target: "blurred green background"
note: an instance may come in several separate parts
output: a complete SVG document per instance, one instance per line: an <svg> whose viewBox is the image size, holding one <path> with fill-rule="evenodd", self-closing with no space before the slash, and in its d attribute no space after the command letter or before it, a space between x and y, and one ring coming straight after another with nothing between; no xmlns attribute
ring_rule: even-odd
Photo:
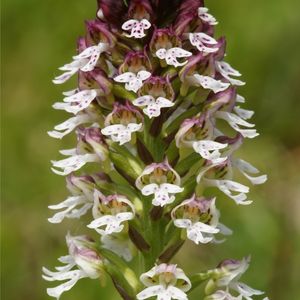
<svg viewBox="0 0 300 300"><path fill-rule="evenodd" d="M300 35L299 0L266 0L262 1L242 0L212 1L205 2L218 20L217 33L227 35L227 60L244 74L243 78L248 84L239 91L248 99L245 107L257 111L254 119L261 136L245 143L241 156L257 165L270 178L264 186L253 188L251 196L255 203L247 207L237 207L227 198L220 199L222 222L234 230L235 234L222 245L197 247L187 244L183 253L176 260L189 271L213 267L224 258L238 258L252 254L252 265L242 280L252 286L266 291L272 300L293 300L300 299L299 279L300 259L299 235L300 231L300 124ZM64 236L71 225L72 232L78 233L84 230L84 224L64 223L60 225L50 225L46 220L50 214L46 205L62 201L67 195L63 178L51 173L49 160L59 157L57 151L72 145L72 140L57 141L47 136L46 131L66 118L66 114L51 110L52 103L61 98L62 87L52 85L51 80L57 72L56 68L67 62L75 52L75 42L78 35L84 33L83 19L94 18L95 0L74 0L70 1L52 0L3 0L2 5L2 98L2 197L4 201L2 205L2 299L8 300L25 299L36 300L49 299L45 291L48 284L41 279L41 265L55 266L57 257L65 253ZM111 284L102 289L96 280L82 280L69 292L63 295L61 299L99 299L118 300L118 296L111 291ZM195 290L192 299L200 299Z"/></svg>

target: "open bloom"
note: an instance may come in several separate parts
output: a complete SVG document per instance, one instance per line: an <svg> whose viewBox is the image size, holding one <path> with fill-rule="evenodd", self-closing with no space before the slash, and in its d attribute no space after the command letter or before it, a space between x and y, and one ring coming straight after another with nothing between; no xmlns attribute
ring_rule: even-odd
<svg viewBox="0 0 300 300"><path fill-rule="evenodd" d="M132 72L126 72L115 77L114 79L116 82L125 83L125 86L126 90L131 91L137 92L143 85L143 82L151 76L151 73L147 71L143 70L141 71L140 71L136 74Z"/></svg>
<svg viewBox="0 0 300 300"><path fill-rule="evenodd" d="M183 188L180 187L180 178L174 169L173 170L167 161L162 163L154 163L146 167L140 176L137 178L136 183L137 188L141 190L142 194L146 196L154 195L152 202L153 205L158 206L164 206L171 203L176 199L174 195L183 191Z"/></svg>
<svg viewBox="0 0 300 300"><path fill-rule="evenodd" d="M214 139L214 125L209 115L203 112L200 116L190 119L186 119L181 125L175 137L176 145L178 148L183 147L193 148L195 143L202 140L206 140L206 141Z"/></svg>
<svg viewBox="0 0 300 300"><path fill-rule="evenodd" d="M170 65L177 67L185 65L187 62L188 61L180 62L176 59L179 58L183 58L192 56L192 53L183 49L178 47L173 47L175 48L166 49L162 48L156 51L156 56L161 59L166 61L167 64Z"/></svg>
<svg viewBox="0 0 300 300"><path fill-rule="evenodd" d="M233 154L241 145L243 138L240 134L234 138L218 137L217 141L228 144L228 149L222 155L227 158L222 162L210 162L203 166L200 171L197 178L197 182L209 187L216 187L225 194L232 199L238 204L248 205L253 201L247 200L247 194L249 191L249 187L240 183L233 181L233 170L235 169L243 174L251 183L256 185L264 183L267 179L267 175L252 176L259 173L259 170L257 169L249 163L243 160L235 158Z"/></svg>
<svg viewBox="0 0 300 300"><path fill-rule="evenodd" d="M107 116L105 120L105 126L101 131L103 135L108 136L115 142L119 142L120 145L130 142L132 139L132 134L142 130L143 123L142 122L143 118L139 111L127 102L126 105L120 105L116 103L112 112L112 113Z"/></svg>
<svg viewBox="0 0 300 300"><path fill-rule="evenodd" d="M157 300L172 300L170 299L186 300L188 299L186 293L191 287L191 283L188 277L184 273L182 269L179 268L175 265L161 264L154 267L149 271L141 275L140 279L142 283L147 287L137 295L137 299L140 300L147 299L155 296Z"/></svg>
<svg viewBox="0 0 300 300"><path fill-rule="evenodd" d="M214 234L220 233L227 234L231 234L231 230L224 226L223 224L219 223L219 216L220 214L215 205L215 199L206 199L202 197L196 197L194 194L191 198L184 201L179 205L173 209L172 214L173 221L175 226L181 228L185 229L187 234L188 239L192 240L195 244L203 243L207 243L213 241L218 241L214 238Z"/></svg>
<svg viewBox="0 0 300 300"><path fill-rule="evenodd" d="M220 149L223 149L227 147L227 144L223 143L219 143L214 141L206 140L202 140L193 143L193 147L195 151L196 152L200 154L204 159L212 161L212 163L219 163L223 162L228 158L224 157L221 157Z"/></svg>
<svg viewBox="0 0 300 300"><path fill-rule="evenodd" d="M47 206L52 210L58 211L51 218L47 218L50 223L58 223L62 222L64 218L79 218L92 208L93 204L93 193L95 182L94 178L91 176L80 176L76 177L74 174L70 174L70 175L66 177L67 187L71 194L68 198L59 204Z"/></svg>
<svg viewBox="0 0 300 300"><path fill-rule="evenodd" d="M94 241L89 238L85 236L72 236L68 234L66 237L66 241L69 249L69 254L61 257L57 260L65 264L64 266L56 267L56 271L51 271L44 267L43 268L43 278L48 281L65 281L56 287L47 289L48 295L59 299L62 293L69 290L76 284L79 279L87 277L95 279L101 276L103 272L102 265L103 265L102 260L99 254L95 249L95 245Z"/></svg>
<svg viewBox="0 0 300 300"><path fill-rule="evenodd" d="M97 94L97 90L93 89L89 90L76 91L71 91L71 93L63 93L68 97L64 97L63 102L58 102L53 105L53 108L61 110L64 110L71 113L76 114L88 107L95 98L96 98Z"/></svg>
<svg viewBox="0 0 300 300"><path fill-rule="evenodd" d="M144 31L145 30L149 29L151 27L151 23L146 19L138 20L132 19L127 21L122 25L122 29L128 31L130 30L132 32L128 35L127 35L128 37L141 38L145 37L146 35Z"/></svg>
<svg viewBox="0 0 300 300"><path fill-rule="evenodd" d="M245 273L249 266L250 257L245 257L241 261L237 260L225 260L219 264L218 268L220 272L216 279L211 279L216 288L223 289L227 292L221 293L224 294L228 297L222 299L231 299L228 291L231 290L237 293L240 297L239 300L244 298L247 300L252 300L252 296L257 295L262 295L263 293L262 291L256 290L243 283L239 282L240 277ZM220 299L218 298L207 298L210 299Z"/></svg>
<svg viewBox="0 0 300 300"><path fill-rule="evenodd" d="M135 210L133 205L125 196L119 195L110 195L106 197L102 193L97 190L94 191L94 196L93 215L94 219L88 226L88 227L96 230L99 234L104 235L108 235L117 232L121 232L124 228L124 223L134 218Z"/></svg>
<svg viewBox="0 0 300 300"><path fill-rule="evenodd" d="M109 49L109 44L100 42L98 45L93 46L89 47L82 51L79 55L73 56L73 60L71 63L67 64L60 68L59 69L63 71L66 71L61 75L56 77L53 81L56 84L61 84L68 80L69 78L80 70L80 71L87 72L92 71L96 65L101 54Z"/></svg>
<svg viewBox="0 0 300 300"><path fill-rule="evenodd" d="M51 161L53 166L51 169L55 173L59 175L67 175L73 172L78 170L82 167L87 163L92 162L100 162L106 160L108 154L106 145L104 139L98 127L90 127L83 130L78 130L78 143L77 148L74 148L65 150L61 150L60 153L64 155L70 157L57 161Z"/></svg>
<svg viewBox="0 0 300 300"><path fill-rule="evenodd" d="M143 112L150 118L159 116L162 108L173 107L174 103L167 99L162 97L158 97L157 99L150 95L146 95L140 97L133 101L134 106L144 107Z"/></svg>

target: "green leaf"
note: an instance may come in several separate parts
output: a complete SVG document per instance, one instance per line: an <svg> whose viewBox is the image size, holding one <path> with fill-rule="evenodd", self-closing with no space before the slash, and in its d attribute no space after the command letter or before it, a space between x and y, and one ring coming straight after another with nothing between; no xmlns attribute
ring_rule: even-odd
<svg viewBox="0 0 300 300"><path fill-rule="evenodd" d="M175 170L181 175L185 174L188 170L198 162L199 162L201 158L198 153L193 152L193 153L188 156L182 160L178 162L176 166L175 165Z"/></svg>

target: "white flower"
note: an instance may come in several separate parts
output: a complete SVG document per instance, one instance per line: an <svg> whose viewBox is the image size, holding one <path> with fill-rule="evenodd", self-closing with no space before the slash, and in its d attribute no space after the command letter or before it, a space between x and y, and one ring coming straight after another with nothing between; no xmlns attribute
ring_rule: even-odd
<svg viewBox="0 0 300 300"><path fill-rule="evenodd" d="M198 15L200 19L204 22L209 24L210 25L217 25L218 23L214 17L210 14L208 12L208 8L204 7L199 7L198 10Z"/></svg>
<svg viewBox="0 0 300 300"><path fill-rule="evenodd" d="M240 277L245 273L249 266L250 258L251 257L247 257L240 261L236 260L226 260L220 264L220 269L223 271L224 275L217 279L215 283L218 288L226 288L226 292L229 289L236 291L239 295L241 299L245 298L247 300L252 300L252 295L262 295L263 293L262 291L256 290L243 283L239 282Z"/></svg>
<svg viewBox="0 0 300 300"><path fill-rule="evenodd" d="M71 149L69 150L61 150L60 153L64 155L68 155L71 156L67 158L59 161L51 161L51 162L53 166L51 169L54 173L60 175L64 176L69 174L79 169L87 163L90 162L99 162L100 160L97 154L89 154L91 153L83 154L76 154L76 149ZM62 171L55 169L57 168L62 169Z"/></svg>
<svg viewBox="0 0 300 300"><path fill-rule="evenodd" d="M131 30L131 32L128 36L127 34L128 37L141 38L145 37L146 35L144 32L144 30L146 30L150 28L151 27L151 23L146 19L142 19L141 21L133 19L127 21L122 25L122 29L127 31Z"/></svg>
<svg viewBox="0 0 300 300"><path fill-rule="evenodd" d="M97 90L93 89L89 90L83 90L68 96L63 99L64 102L58 102L53 105L53 108L61 110L64 110L71 113L76 114L82 110L88 107L95 98L96 98L97 94Z"/></svg>
<svg viewBox="0 0 300 300"><path fill-rule="evenodd" d="M140 107L144 107L143 112L150 118L159 116L162 108L171 107L175 104L171 101L163 97L158 97L156 100L153 96L149 95L145 95L145 96L140 97L133 101L133 105Z"/></svg>
<svg viewBox="0 0 300 300"><path fill-rule="evenodd" d="M246 186L234 181L226 179L212 179L205 177L205 173L214 168L220 165L220 163L216 162L218 163L212 163L202 168L200 173L199 173L197 177L197 181L198 183L202 182L205 186L212 187L216 187L225 194L232 199L238 204L247 205L252 203L252 201L248 200L247 202L247 198L246 194L249 193L249 187Z"/></svg>
<svg viewBox="0 0 300 300"><path fill-rule="evenodd" d="M66 238L69 250L69 255L63 256L58 259L58 260L66 265L57 267L56 266L56 271L51 271L44 267L43 268L43 273L42 277L48 281L66 281L54 288L48 288L47 291L48 295L59 299L62 293L69 290L76 284L79 279L88 277L92 279L95 279L101 276L102 270L101 272L102 262L97 252L93 248L93 242L86 237L82 236L73 237L68 234Z"/></svg>
<svg viewBox="0 0 300 300"><path fill-rule="evenodd" d="M143 85L143 82L151 76L151 73L147 71L141 70L143 71L139 71L137 74L130 72L126 72L115 77L114 79L116 82L125 83L126 83L125 86L126 90L131 91L137 92Z"/></svg>
<svg viewBox="0 0 300 300"><path fill-rule="evenodd" d="M243 119L237 115L233 113L222 111L218 111L213 115L217 118L225 120L234 130L241 133L243 137L249 138L253 138L259 135L256 130L257 129L244 129L239 126L250 128L254 127L255 125L248 122Z"/></svg>
<svg viewBox="0 0 300 300"><path fill-rule="evenodd" d="M156 206L164 206L171 203L175 200L175 196L171 194L176 194L182 192L184 189L174 184L166 183L160 184L152 183L147 185L142 188L142 194L146 196L148 196L154 194L154 199L152 200L152 204Z"/></svg>
<svg viewBox="0 0 300 300"><path fill-rule="evenodd" d="M220 163L224 162L227 158L228 157L221 157L221 154L219 150L225 148L229 145L227 144L219 143L214 141L206 140L202 140L193 143L193 147L195 151L196 152L200 154L203 158L207 160L211 160L214 163Z"/></svg>
<svg viewBox="0 0 300 300"><path fill-rule="evenodd" d="M55 126L53 131L48 131L49 136L53 137L54 138L62 139L63 137L71 132L77 127L82 124L87 123L91 123L97 120L93 117L91 115L87 114L81 114L70 118L62 123Z"/></svg>
<svg viewBox="0 0 300 300"><path fill-rule="evenodd" d="M226 235L232 234L231 230L224 225L219 222L219 218L220 214L215 205L215 198L211 199L207 199L202 197L196 197L194 194L191 198L184 201L173 209L171 215L173 220L176 227L185 229L187 234L187 238L191 240L196 244L203 243L216 242L221 243L223 240L220 241L215 239L214 234L219 233Z"/></svg>
<svg viewBox="0 0 300 300"><path fill-rule="evenodd" d="M217 71L226 79L233 85L240 86L245 85L245 82L235 79L231 78L230 76L238 77L242 75L238 72L238 71L234 69L227 63L223 61L216 61L215 63Z"/></svg>
<svg viewBox="0 0 300 300"><path fill-rule="evenodd" d="M126 143L131 141L131 137L132 133L139 131L141 131L143 125L142 123L138 124L132 123L130 123L127 125L118 124L110 125L102 129L101 131L103 135L110 136L113 141L118 142L122 145Z"/></svg>
<svg viewBox="0 0 300 300"><path fill-rule="evenodd" d="M130 248L130 240L127 238L120 237L120 233L119 235L113 234L109 234L111 235L103 235L101 236L101 240L103 248L105 248L115 253L119 256L123 258L128 262L132 260L132 254Z"/></svg>
<svg viewBox="0 0 300 300"><path fill-rule="evenodd" d="M240 295L236 297L231 295L228 291L219 290L215 292L215 293L204 298L204 300L242 300L242 296Z"/></svg>
<svg viewBox="0 0 300 300"><path fill-rule="evenodd" d="M217 52L219 48L215 47L212 46L217 45L217 41L215 39L208 35L204 33L200 32L201 33L190 33L189 36L190 41L193 46L197 47L197 49L201 52L208 53L212 53Z"/></svg>
<svg viewBox="0 0 300 300"><path fill-rule="evenodd" d="M55 210L62 210L55 214L50 218L47 219L51 223L60 223L65 218L79 218L83 215L93 206L93 202L89 201L86 196L82 195L78 195L80 196L73 196L69 197L64 201L56 205L52 205L48 206L50 209ZM77 207L79 206L80 208Z"/></svg>
<svg viewBox="0 0 300 300"><path fill-rule="evenodd" d="M186 61L185 61L181 63L177 60L177 58L181 58L188 57L192 56L192 53L183 49L178 47L173 47L175 48L167 49L162 48L156 51L156 56L161 59L164 60L166 60L166 62L168 65L172 65L176 67L185 65L188 62Z"/></svg>
<svg viewBox="0 0 300 300"><path fill-rule="evenodd" d="M192 82L193 83L197 85L201 85L204 89L209 89L216 93L226 90L230 85L229 83L225 83L221 81L208 76L198 75L200 74L196 74L191 77L193 77Z"/></svg>
<svg viewBox="0 0 300 300"><path fill-rule="evenodd" d="M152 268L151 270L141 275L140 279L143 284L147 287L136 296L138 300L141 300L153 297L157 297L156 300L169 300L173 299L182 300L188 300L186 293L191 287L191 283L187 276L184 274L183 270L174 265L161 264Z"/></svg>
<svg viewBox="0 0 300 300"><path fill-rule="evenodd" d="M94 229L101 235L108 235L113 233L117 233L122 231L124 227L123 223L130 220L134 218L135 212L134 206L132 204L128 199L123 196L117 195L113 195L106 197L101 193L95 189L94 193L94 197L93 214L94 219L87 227ZM105 207L106 211L110 211L111 214L103 214L99 208L99 204Z"/></svg>
<svg viewBox="0 0 300 300"><path fill-rule="evenodd" d="M101 41L98 45L89 47L82 51L79 55L73 56L73 60L71 63L67 64L60 68L59 69L63 71L67 71L61 75L56 77L53 81L56 84L61 84L65 82L73 75L80 70L84 72L88 72L93 70L96 65L101 54L102 53L108 50L109 47L107 43L103 43Z"/></svg>

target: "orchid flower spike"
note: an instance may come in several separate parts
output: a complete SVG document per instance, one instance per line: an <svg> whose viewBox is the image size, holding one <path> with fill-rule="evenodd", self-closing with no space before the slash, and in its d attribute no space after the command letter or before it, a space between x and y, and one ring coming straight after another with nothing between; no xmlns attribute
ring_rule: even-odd
<svg viewBox="0 0 300 300"><path fill-rule="evenodd" d="M59 203L48 205L52 213L47 220L51 223L58 224L68 219L81 225L75 227L99 236L95 241L84 235L73 236L67 234L68 255L58 258L63 265L52 271L43 267L43 278L48 281L59 281L59 285L46 289L49 295L58 299L64 292L70 290L80 278L100 279L109 278L122 299L188 300L190 292L201 284L204 300L249 300L263 293L239 281L249 264L249 259L223 261L217 268L204 270L206 262L199 262L201 273L190 274L173 263L174 257L186 243L193 243L205 250L204 244L222 243L233 232L221 222L221 205L224 195L240 205L251 205L249 183L255 185L264 183L268 178L245 159L239 158L238 151L245 139L254 139L258 134L251 119L254 113L246 107L246 100L237 90L244 84L239 71L232 67L226 55L226 38L216 35L215 26L218 22L201 0L97 0L97 9L94 19L85 22L86 32L77 42L77 52L68 63L59 68L63 72L52 81L59 85L74 77L74 86L63 94L62 100L53 103L53 108L68 114L67 118L47 133L56 140L75 133L74 145L60 152L64 158L51 161L53 173L66 177L67 196ZM185 255L180 262L185 263Z"/></svg>

